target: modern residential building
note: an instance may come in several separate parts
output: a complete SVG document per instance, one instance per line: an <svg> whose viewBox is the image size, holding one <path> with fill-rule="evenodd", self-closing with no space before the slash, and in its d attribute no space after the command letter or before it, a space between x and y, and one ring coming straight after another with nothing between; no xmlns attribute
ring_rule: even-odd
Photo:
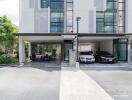
<svg viewBox="0 0 132 100"><path fill-rule="evenodd" d="M52 60L69 61L69 50L72 49L76 50L77 49L76 45L77 39L76 39L78 35L78 52L83 51L94 51L92 52L101 51L106 51L112 54L117 57L119 61L132 61L131 56L132 57L131 53L132 49L131 43L132 23L132 0L20 0L20 33L17 34L20 36L19 41L19 63L25 62L25 52L24 41L28 41L30 43L28 53L29 57L34 61L38 61L47 59L47 60L51 58L45 58L48 54L48 57L52 56ZM79 18L79 20L76 19Z"/></svg>

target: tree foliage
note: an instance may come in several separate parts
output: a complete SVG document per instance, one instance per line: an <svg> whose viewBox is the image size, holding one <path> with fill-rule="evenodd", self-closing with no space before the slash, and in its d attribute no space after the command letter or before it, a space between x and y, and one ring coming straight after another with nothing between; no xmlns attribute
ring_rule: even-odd
<svg viewBox="0 0 132 100"><path fill-rule="evenodd" d="M12 53L13 53L14 48L17 46L18 45L16 45L18 41L18 37L17 37L12 33L15 33L19 31L17 27L14 25L12 23L7 17L8 16L3 15L5 16L0 17L0 47L1 51L5 53L5 54Z"/></svg>

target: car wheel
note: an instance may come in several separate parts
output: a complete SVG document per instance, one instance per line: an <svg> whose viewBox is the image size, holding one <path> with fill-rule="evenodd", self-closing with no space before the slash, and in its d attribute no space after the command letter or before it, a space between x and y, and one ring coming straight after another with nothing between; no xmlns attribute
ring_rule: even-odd
<svg viewBox="0 0 132 100"><path fill-rule="evenodd" d="M112 61L115 63L113 64L117 63L117 60Z"/></svg>
<svg viewBox="0 0 132 100"><path fill-rule="evenodd" d="M82 64L82 63L81 59L79 62Z"/></svg>

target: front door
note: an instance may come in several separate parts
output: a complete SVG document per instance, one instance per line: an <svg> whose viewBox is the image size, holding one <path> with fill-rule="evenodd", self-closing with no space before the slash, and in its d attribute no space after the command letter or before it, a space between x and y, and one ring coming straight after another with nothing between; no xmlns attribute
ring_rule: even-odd
<svg viewBox="0 0 132 100"><path fill-rule="evenodd" d="M65 41L64 42L64 61L69 61L69 50L72 49L73 49L73 45L72 41L67 41L69 40Z"/></svg>
<svg viewBox="0 0 132 100"><path fill-rule="evenodd" d="M122 61L127 61L127 44L123 43L124 44L119 44L119 60Z"/></svg>
<svg viewBox="0 0 132 100"><path fill-rule="evenodd" d="M114 41L114 46L113 44L114 48L114 56L118 57L118 60L121 61L127 61L128 49L128 40L126 39L117 39L115 40Z"/></svg>

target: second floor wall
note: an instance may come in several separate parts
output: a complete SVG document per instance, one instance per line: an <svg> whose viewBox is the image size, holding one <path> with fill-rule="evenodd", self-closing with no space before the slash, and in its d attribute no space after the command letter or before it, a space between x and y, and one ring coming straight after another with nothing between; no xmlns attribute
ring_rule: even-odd
<svg viewBox="0 0 132 100"><path fill-rule="evenodd" d="M25 33L40 33L61 32L65 32L72 33L72 32L76 33L77 31L77 23L76 18L81 16L81 20L79 22L79 32L82 33L87 33L106 32L111 32L116 33L120 32L121 33L125 32L128 33L132 33L132 27L131 29L132 23L132 6L129 4L132 4L132 0L20 0L20 32Z"/></svg>

